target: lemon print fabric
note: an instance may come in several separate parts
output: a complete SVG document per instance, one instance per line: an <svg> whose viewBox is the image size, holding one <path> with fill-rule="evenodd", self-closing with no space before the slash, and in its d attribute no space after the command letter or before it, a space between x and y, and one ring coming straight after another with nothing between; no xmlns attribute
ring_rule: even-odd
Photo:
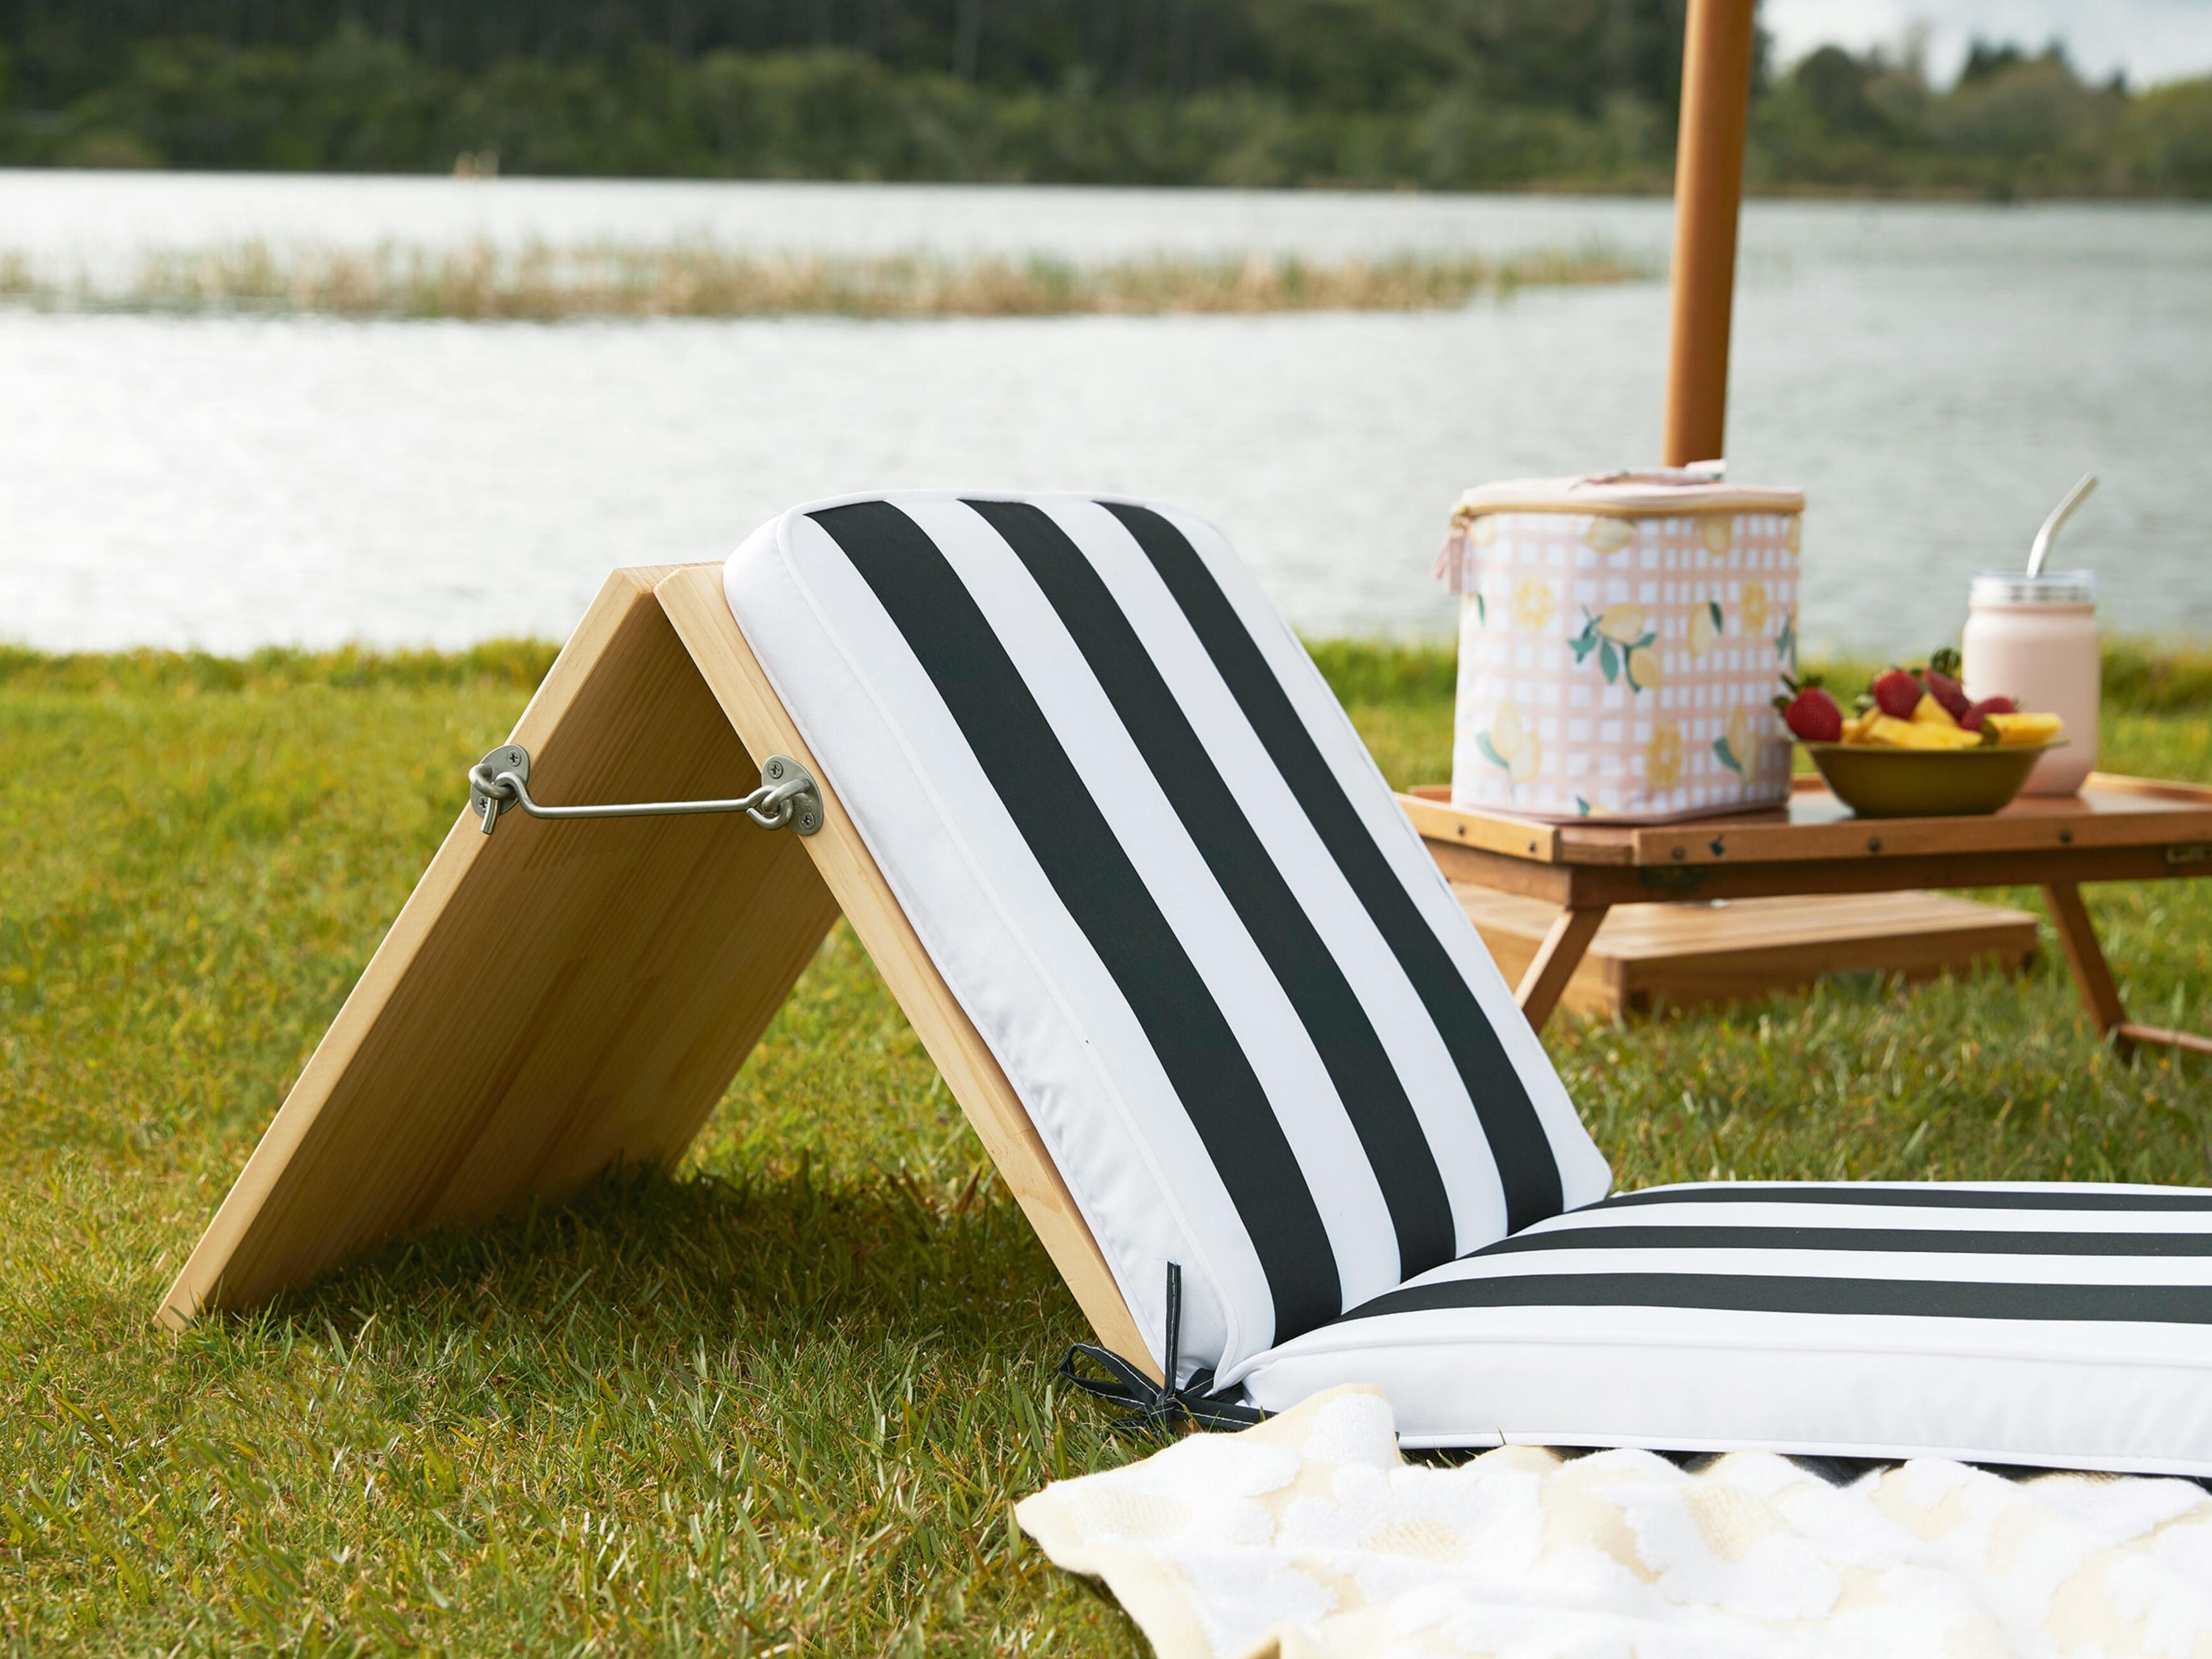
<svg viewBox="0 0 2212 1659"><path fill-rule="evenodd" d="M1610 556L1623 551L1634 538L1634 526L1631 520L1615 517L1597 517L1592 520L1584 536L1585 545L1602 556Z"/></svg>
<svg viewBox="0 0 2212 1659"><path fill-rule="evenodd" d="M1571 820L1607 817L1652 822L1778 800L1788 790L1788 750L1766 706L1779 672L1795 672L1799 649L1795 515L1777 512L1650 514L1541 512L1517 506L1471 514L1464 523L1467 568L1453 749L1453 799L1464 806Z"/></svg>
<svg viewBox="0 0 2212 1659"><path fill-rule="evenodd" d="M1759 765L1759 757L1749 714L1741 705L1731 710L1724 733L1714 741L1713 749L1716 757L1723 766L1741 777L1748 777Z"/></svg>
<svg viewBox="0 0 2212 1659"><path fill-rule="evenodd" d="M1516 583L1512 595L1511 615L1514 626L1530 632L1540 632L1552 622L1557 609L1556 597L1551 583L1541 576L1524 575Z"/></svg>
<svg viewBox="0 0 2212 1659"><path fill-rule="evenodd" d="M1742 630L1747 636L1754 638L1765 634L1770 619L1770 596L1765 583L1753 580L1743 585L1740 603L1740 611Z"/></svg>
<svg viewBox="0 0 2212 1659"><path fill-rule="evenodd" d="M1541 744L1537 733L1524 723L1516 705L1507 701L1497 705L1489 730L1477 734L1476 745L1488 761L1505 769L1514 784L1533 782L1541 765Z"/></svg>
<svg viewBox="0 0 2212 1659"><path fill-rule="evenodd" d="M1644 781L1647 790L1656 794L1671 788L1681 781L1684 757L1684 745L1680 724L1671 720L1662 720L1656 725L1644 749Z"/></svg>
<svg viewBox="0 0 2212 1659"><path fill-rule="evenodd" d="M1686 647L1692 659L1703 658L1724 633L1725 623L1722 607L1717 600L1707 600L1692 607L1687 629Z"/></svg>
<svg viewBox="0 0 2212 1659"><path fill-rule="evenodd" d="M1609 685L1625 680L1632 692L1655 689L1664 678L1660 656L1654 647L1658 635L1642 605L1620 602L1596 614L1585 610L1583 628L1570 642L1577 665L1582 665L1595 653L1598 668Z"/></svg>

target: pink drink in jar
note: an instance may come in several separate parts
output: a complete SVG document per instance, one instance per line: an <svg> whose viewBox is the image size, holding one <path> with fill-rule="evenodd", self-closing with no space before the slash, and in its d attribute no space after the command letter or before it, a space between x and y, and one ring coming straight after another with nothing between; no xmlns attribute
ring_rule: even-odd
<svg viewBox="0 0 2212 1659"><path fill-rule="evenodd" d="M2076 793L2094 767L2097 754L2100 662L2095 611L2095 574L2089 570L2026 575L2019 572L1982 572L1974 577L1962 645L1964 692L1974 702L1998 695L2013 697L2022 711L2057 713L2064 721L2062 742L2038 762L2021 793L2030 795L2068 795Z"/></svg>

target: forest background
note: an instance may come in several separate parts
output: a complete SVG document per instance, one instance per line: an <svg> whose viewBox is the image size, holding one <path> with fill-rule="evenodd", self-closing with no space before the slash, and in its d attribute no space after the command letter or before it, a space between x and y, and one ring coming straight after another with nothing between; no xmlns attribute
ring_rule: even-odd
<svg viewBox="0 0 2212 1659"><path fill-rule="evenodd" d="M0 0L0 165L686 177L1661 191L1670 185L1684 0ZM1752 119L1748 180L1759 191L2008 198L2212 196L2212 76L2140 88L2081 76L2058 46L1978 42L1954 82L1936 85L1911 40L1860 55L1831 46L1782 65L1762 39Z"/></svg>

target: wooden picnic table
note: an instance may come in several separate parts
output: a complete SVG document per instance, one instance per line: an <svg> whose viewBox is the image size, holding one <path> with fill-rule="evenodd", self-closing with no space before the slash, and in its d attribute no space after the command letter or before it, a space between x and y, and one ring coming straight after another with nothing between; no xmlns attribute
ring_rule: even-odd
<svg viewBox="0 0 2212 1659"><path fill-rule="evenodd" d="M1446 787L1423 787L1399 798L1447 878L1549 901L1562 907L1518 985L1517 1000L1534 1026L1545 1024L1610 908L1626 904L1943 888L2040 886L2081 997L2098 1028L2124 1054L2140 1042L2212 1054L2212 1038L2130 1022L2078 890L2083 882L2212 877L2212 787L2098 772L2075 798L2022 798L1993 816L1863 819L1843 805L1817 777L1797 777L1786 807L1659 824L1547 822L1452 806Z"/></svg>

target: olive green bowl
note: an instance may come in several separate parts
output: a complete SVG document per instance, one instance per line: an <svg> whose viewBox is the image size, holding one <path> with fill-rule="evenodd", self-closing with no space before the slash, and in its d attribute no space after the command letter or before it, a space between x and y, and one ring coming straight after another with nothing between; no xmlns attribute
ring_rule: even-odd
<svg viewBox="0 0 2212 1659"><path fill-rule="evenodd" d="M1911 750L1874 744L1808 742L1802 744L1832 793L1859 816L1875 817L1960 816L1993 813L2018 795L2039 757L2057 744L1950 750Z"/></svg>

